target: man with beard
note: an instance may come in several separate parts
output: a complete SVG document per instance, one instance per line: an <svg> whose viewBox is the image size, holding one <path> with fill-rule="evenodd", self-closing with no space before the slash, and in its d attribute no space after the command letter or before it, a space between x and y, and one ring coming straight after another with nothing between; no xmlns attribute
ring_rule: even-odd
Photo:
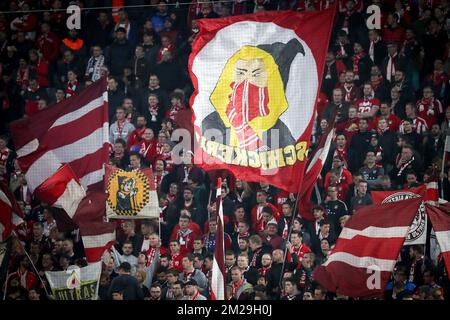
<svg viewBox="0 0 450 320"><path fill-rule="evenodd" d="M190 228L190 223L191 219L190 216L184 214L179 217L179 228L174 228L171 236L171 240L177 240L180 245L180 251L183 255L192 251L193 247L194 240L200 235L192 229L194 228Z"/></svg>
<svg viewBox="0 0 450 320"><path fill-rule="evenodd" d="M130 151L130 149L134 147L140 149L141 147L142 140L143 140L147 122L146 121L145 117L141 115L137 115L136 119L136 123L135 130L132 131L128 139L127 144L127 150Z"/></svg>
<svg viewBox="0 0 450 320"><path fill-rule="evenodd" d="M358 108L358 118L371 118L375 116L378 112L380 105L380 100L374 97L374 92L372 86L370 82L364 84L363 89L363 98L357 100L356 105Z"/></svg>
<svg viewBox="0 0 450 320"><path fill-rule="evenodd" d="M381 71L378 65L373 65L371 68L370 78L370 82L372 86L372 88L374 92L374 97L382 101L388 100L390 96L390 84L389 84L385 81Z"/></svg>
<svg viewBox="0 0 450 320"><path fill-rule="evenodd" d="M416 153L415 155L413 149L410 145L406 145L401 148L401 153L397 155L396 163L390 175L396 186L400 188L406 183L406 176L407 172L411 170L417 173L422 172L422 162L417 158L418 156Z"/></svg>
<svg viewBox="0 0 450 320"><path fill-rule="evenodd" d="M408 120L411 122L413 129L417 134L421 135L425 134L428 130L429 128L426 122L423 118L417 116L417 112L416 108L414 104L410 102L409 102L405 104L406 119L404 120ZM405 133L404 126L404 121L402 121L398 131L401 133Z"/></svg>
<svg viewBox="0 0 450 320"><path fill-rule="evenodd" d="M109 136L109 140L111 144L115 143L117 139L124 139L126 142L131 134L135 129L134 125L128 122L126 119L125 109L119 105L116 110L116 122L110 125Z"/></svg>
<svg viewBox="0 0 450 320"><path fill-rule="evenodd" d="M236 52L227 62L212 94L210 99L216 110L205 118L202 123L202 131L205 132L209 129L215 129L221 131L222 139L228 145L239 147L246 150L257 151L268 150L295 144L295 140L289 129L279 118L288 108L288 104L285 94L286 87L289 79L289 72L292 63L297 54L306 55L303 46L297 39L292 39L286 44L278 42L269 45L245 46ZM278 134L276 145L272 145L271 137Z"/></svg>
<svg viewBox="0 0 450 320"><path fill-rule="evenodd" d="M345 73L345 82L341 87L342 91L344 94L344 101L351 103L356 100L361 96L361 93L359 88L355 83L355 76L353 71L348 69Z"/></svg>
<svg viewBox="0 0 450 320"><path fill-rule="evenodd" d="M397 88L400 95L398 97L403 103L404 104L405 102L415 98L415 95L414 90L411 85L406 78L406 75L404 70L399 67L396 68L392 83L391 89L396 88ZM394 99L392 96L392 91L391 93L391 97L394 101ZM401 115L397 115L401 118L402 118Z"/></svg>
<svg viewBox="0 0 450 320"><path fill-rule="evenodd" d="M402 100L401 97L400 89L396 86L395 86L391 88L390 93L390 98L391 108L393 112L394 115L398 116L402 120L407 118L405 111L405 100Z"/></svg>
<svg viewBox="0 0 450 320"><path fill-rule="evenodd" d="M392 132L394 133L398 132L401 122L400 118L393 114L392 115L390 104L390 103L385 101L380 103L380 115L374 120L374 124L373 127L377 126L379 120L383 118L387 121L387 129Z"/></svg>
<svg viewBox="0 0 450 320"><path fill-rule="evenodd" d="M148 87L141 90L141 94L142 100L141 110L148 109L148 104L150 95L153 94L157 96L159 104L158 103L159 108L158 112L162 115L165 114L165 110L169 105L169 99L167 93L160 85L160 81L158 75L154 74L150 74L148 82Z"/></svg>

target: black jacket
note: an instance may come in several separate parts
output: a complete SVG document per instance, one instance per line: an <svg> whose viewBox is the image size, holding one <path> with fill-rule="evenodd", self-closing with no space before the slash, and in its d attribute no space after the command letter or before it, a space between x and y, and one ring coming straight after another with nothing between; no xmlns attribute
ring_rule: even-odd
<svg viewBox="0 0 450 320"><path fill-rule="evenodd" d="M143 300L144 296L143 292L136 278L128 274L120 275L111 281L111 285L109 289L108 294L109 299L112 299L112 293L116 290L123 291L123 296L124 300Z"/></svg>
<svg viewBox="0 0 450 320"><path fill-rule="evenodd" d="M111 75L118 76L123 74L123 69L128 65L128 61L133 57L133 48L127 40L121 43L115 41L108 47L105 53L105 62L110 68Z"/></svg>

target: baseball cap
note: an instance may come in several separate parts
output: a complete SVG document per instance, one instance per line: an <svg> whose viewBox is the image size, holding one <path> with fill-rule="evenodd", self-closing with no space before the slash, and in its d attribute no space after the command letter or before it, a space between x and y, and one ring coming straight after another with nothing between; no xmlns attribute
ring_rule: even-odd
<svg viewBox="0 0 450 320"><path fill-rule="evenodd" d="M196 281L197 280L192 279L188 280L186 283L185 281L185 286L192 285L192 286L196 286L198 285Z"/></svg>

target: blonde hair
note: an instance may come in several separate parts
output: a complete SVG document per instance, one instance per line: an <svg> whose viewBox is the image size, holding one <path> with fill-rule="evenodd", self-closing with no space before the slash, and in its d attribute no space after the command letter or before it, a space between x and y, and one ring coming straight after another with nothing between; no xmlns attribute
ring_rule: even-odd
<svg viewBox="0 0 450 320"><path fill-rule="evenodd" d="M257 134L261 139L263 133L273 127L278 119L288 108L288 103L285 96L283 83L279 69L272 55L265 51L254 46L244 46L235 53L227 62L211 95L210 99L220 116L226 127L231 127L230 145L238 146L237 137L233 127L230 122L226 114L226 110L229 103L229 97L232 92L231 84L234 78L234 66L238 60L262 60L267 70L268 78L268 88L269 96L268 107L270 111L266 116L258 117L250 121L249 125Z"/></svg>

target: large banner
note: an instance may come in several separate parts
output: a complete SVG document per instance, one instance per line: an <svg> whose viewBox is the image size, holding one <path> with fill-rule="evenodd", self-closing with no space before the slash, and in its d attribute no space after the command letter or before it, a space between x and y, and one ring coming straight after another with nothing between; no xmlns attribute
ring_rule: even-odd
<svg viewBox="0 0 450 320"><path fill-rule="evenodd" d="M87 267L80 268L76 266L70 266L68 270L64 271L50 272L45 272L48 281L51 287L54 299L57 300L97 300L99 283L102 267L102 261L88 265Z"/></svg>
<svg viewBox="0 0 450 320"><path fill-rule="evenodd" d="M190 73L195 89L190 101L194 113L193 118L196 146L194 162L205 170L228 169L238 178L249 181L263 181L293 193L299 189L304 172L310 138L316 111L316 99L318 94L334 16L335 7L319 12L296 12L288 11L268 12L217 19L199 19L200 31L193 43L189 64Z"/></svg>
<svg viewBox="0 0 450 320"><path fill-rule="evenodd" d="M426 193L426 186L424 185L419 187L404 190L386 191L372 191L372 197L374 203L384 203L395 202L409 199L413 198L424 197ZM404 245L424 244L426 243L427 221L427 217L425 207L423 202L419 208L407 235Z"/></svg>
<svg viewBox="0 0 450 320"><path fill-rule="evenodd" d="M108 218L125 219L138 219L159 218L160 214L159 203L151 168L147 168L136 171L125 171L107 164L105 176L108 196L106 205Z"/></svg>

